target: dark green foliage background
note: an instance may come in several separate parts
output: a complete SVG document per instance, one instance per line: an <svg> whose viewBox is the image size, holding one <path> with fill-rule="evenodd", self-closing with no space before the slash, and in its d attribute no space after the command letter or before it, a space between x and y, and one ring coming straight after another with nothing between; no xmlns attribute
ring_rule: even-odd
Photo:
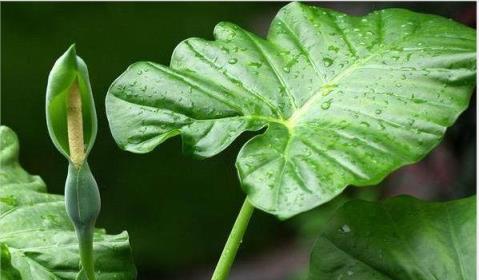
<svg viewBox="0 0 479 280"><path fill-rule="evenodd" d="M145 155L135 155L119 150L111 136L105 115L104 98L109 85L129 65L136 61L149 60L168 65L173 48L181 41L189 37L212 38L213 27L220 21L230 21L263 36L274 15L285 3L1 3L1 87L2 99L1 122L17 132L22 150L20 160L25 169L42 177L52 193L62 193L67 169L67 162L55 149L48 136L45 119L44 100L48 74L56 58L60 56L71 43L76 43L78 53L88 65L98 116L98 134L96 143L89 157L89 162L97 180L102 197L102 209L97 225L115 234L126 228L129 232L139 272L139 279L177 278L175 273L213 264L220 252L244 196L239 187L234 164L237 153L247 137L243 137L224 152L211 159L199 161L182 156L179 137L169 140L156 151ZM283 225L273 217L257 211L249 228L240 257L269 248L279 247L283 240L294 238L294 221ZM461 11L475 10L475 3L347 3L323 4L353 14L364 14L372 10L394 6L408 8L420 12L433 13L456 18L464 16ZM461 116L457 125L448 132L446 142L459 157L474 151L475 103L474 96L470 109ZM451 197L465 195L472 185L466 193L452 194ZM300 214L297 221L306 217Z"/></svg>

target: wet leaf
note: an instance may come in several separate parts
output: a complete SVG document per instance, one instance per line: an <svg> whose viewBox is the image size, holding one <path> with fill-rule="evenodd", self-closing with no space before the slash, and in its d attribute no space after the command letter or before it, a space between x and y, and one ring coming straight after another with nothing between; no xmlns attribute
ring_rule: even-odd
<svg viewBox="0 0 479 280"><path fill-rule="evenodd" d="M327 225L327 229L321 234L313 249L310 264L310 280L335 279L373 280L377 279L414 280L424 280L428 279L441 280L457 279L474 280L476 271L476 230L476 197L440 203L425 202L411 197L401 196L378 202L369 202L358 200L348 202L339 209Z"/></svg>
<svg viewBox="0 0 479 280"><path fill-rule="evenodd" d="M46 186L40 177L31 175L21 168L18 162L18 155L19 149L17 136L12 130L4 126L0 126L0 161L1 165L0 176L0 248L2 275L2 279L22 279L28 280L49 279L75 279L79 269L80 259L78 249L78 241L73 227L66 214L63 196L46 193ZM104 230L97 228L94 239L97 279L101 280L118 279L135 279L136 270L133 264L127 233L123 232L117 235L107 235Z"/></svg>
<svg viewBox="0 0 479 280"><path fill-rule="evenodd" d="M244 145L237 158L236 165L242 187L254 206L284 219L324 203L341 193L347 185L364 186L376 184L393 170L421 159L439 143L447 127L452 125L460 113L467 108L475 80L475 31L445 18L397 9L377 11L363 17L354 17L330 10L292 2L282 9L273 21L266 40L230 23L219 23L214 30L215 41L193 38L185 40L176 47L169 67L150 62L139 62L132 65L112 84L106 98L106 108L112 134L121 148L138 153L147 153L170 137L181 134L184 151L199 157L210 157L222 151L244 131L254 131L267 127L266 132L253 138Z"/></svg>

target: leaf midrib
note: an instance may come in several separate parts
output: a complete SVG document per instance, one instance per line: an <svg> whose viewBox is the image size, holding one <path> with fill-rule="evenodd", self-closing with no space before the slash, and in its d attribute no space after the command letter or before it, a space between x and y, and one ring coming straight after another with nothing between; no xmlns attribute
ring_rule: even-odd
<svg viewBox="0 0 479 280"><path fill-rule="evenodd" d="M341 81L345 77L349 75L353 72L358 68L362 66L367 62L378 55L388 51L392 49L399 40L390 43L388 47L384 48L379 48L372 52L366 57L362 59L357 60L343 71L334 76L330 81L324 81L323 77L318 77L325 82L315 94L314 94L286 120L281 122L285 124L291 132L291 128L294 128L298 119L305 114L318 97L322 96L322 93L330 87L335 85ZM416 23L414 30L409 34L401 39L402 42L416 35L417 27L418 27ZM382 16L377 20L382 23ZM302 53L307 53L306 57L309 57L309 53L305 51ZM382 41L382 35L381 38Z"/></svg>
<svg viewBox="0 0 479 280"><path fill-rule="evenodd" d="M381 54L384 50L380 52L374 53L363 59L358 60L343 71L342 71L335 76L329 81L322 85L319 90L308 99L299 109L295 111L291 117L286 120L286 121L291 127L295 126L298 119L303 115L308 112L309 109L314 103L318 98L322 96L325 90L329 90L330 87L333 87L341 81L344 77L349 75L357 69L373 58L379 54Z"/></svg>

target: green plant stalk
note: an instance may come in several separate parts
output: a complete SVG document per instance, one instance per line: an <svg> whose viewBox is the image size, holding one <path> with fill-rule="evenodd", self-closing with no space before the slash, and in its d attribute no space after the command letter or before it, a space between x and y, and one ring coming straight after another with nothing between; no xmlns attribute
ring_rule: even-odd
<svg viewBox="0 0 479 280"><path fill-rule="evenodd" d="M69 92L67 104L67 113L68 135L70 160L73 168L69 168L69 173L74 174L76 179L74 180L76 188L86 188L87 186L79 183L83 179L81 175L83 168L89 170L86 161L84 140L83 133L83 122L81 97L77 80L72 85ZM77 189L76 190L76 195L74 200L67 199L71 196L67 195L66 204L74 204L73 207L79 212L73 211L68 211L71 205L67 205L67 211L74 224L79 244L80 259L82 268L77 279L82 279L95 280L93 249L93 233L95 216L92 220L87 218L88 222L84 223L81 210L79 204L80 197ZM71 186L69 185L65 188L68 190ZM91 208L95 211L95 206Z"/></svg>
<svg viewBox="0 0 479 280"><path fill-rule="evenodd" d="M94 268L93 245L93 228L89 226L84 227L76 229L77 236L79 243L80 257L82 268L81 273L85 273L88 279L94 280L95 278ZM77 279L81 279L81 277L77 277Z"/></svg>
<svg viewBox="0 0 479 280"><path fill-rule="evenodd" d="M238 250L241 243L249 222L254 210L254 206L250 204L246 198L237 217L223 250L214 272L212 276L212 280L225 280L228 276Z"/></svg>
<svg viewBox="0 0 479 280"><path fill-rule="evenodd" d="M100 210L101 206L100 196L96 182L86 160L77 168L71 163L69 164L67 180L65 186L65 203L67 213L73 223L78 239L81 264L81 270L76 280L95 280L93 241L94 226Z"/></svg>

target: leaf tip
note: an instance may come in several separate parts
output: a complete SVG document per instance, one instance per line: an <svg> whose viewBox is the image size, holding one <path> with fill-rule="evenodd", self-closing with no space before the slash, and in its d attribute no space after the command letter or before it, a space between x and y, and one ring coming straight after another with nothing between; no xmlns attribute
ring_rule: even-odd
<svg viewBox="0 0 479 280"><path fill-rule="evenodd" d="M59 60L63 58L65 62L66 62L76 70L77 66L77 58L76 47L75 43L74 43L70 45L70 46L62 56Z"/></svg>
<svg viewBox="0 0 479 280"><path fill-rule="evenodd" d="M76 55L76 43L72 43L68 49L67 48L67 52L71 52Z"/></svg>

